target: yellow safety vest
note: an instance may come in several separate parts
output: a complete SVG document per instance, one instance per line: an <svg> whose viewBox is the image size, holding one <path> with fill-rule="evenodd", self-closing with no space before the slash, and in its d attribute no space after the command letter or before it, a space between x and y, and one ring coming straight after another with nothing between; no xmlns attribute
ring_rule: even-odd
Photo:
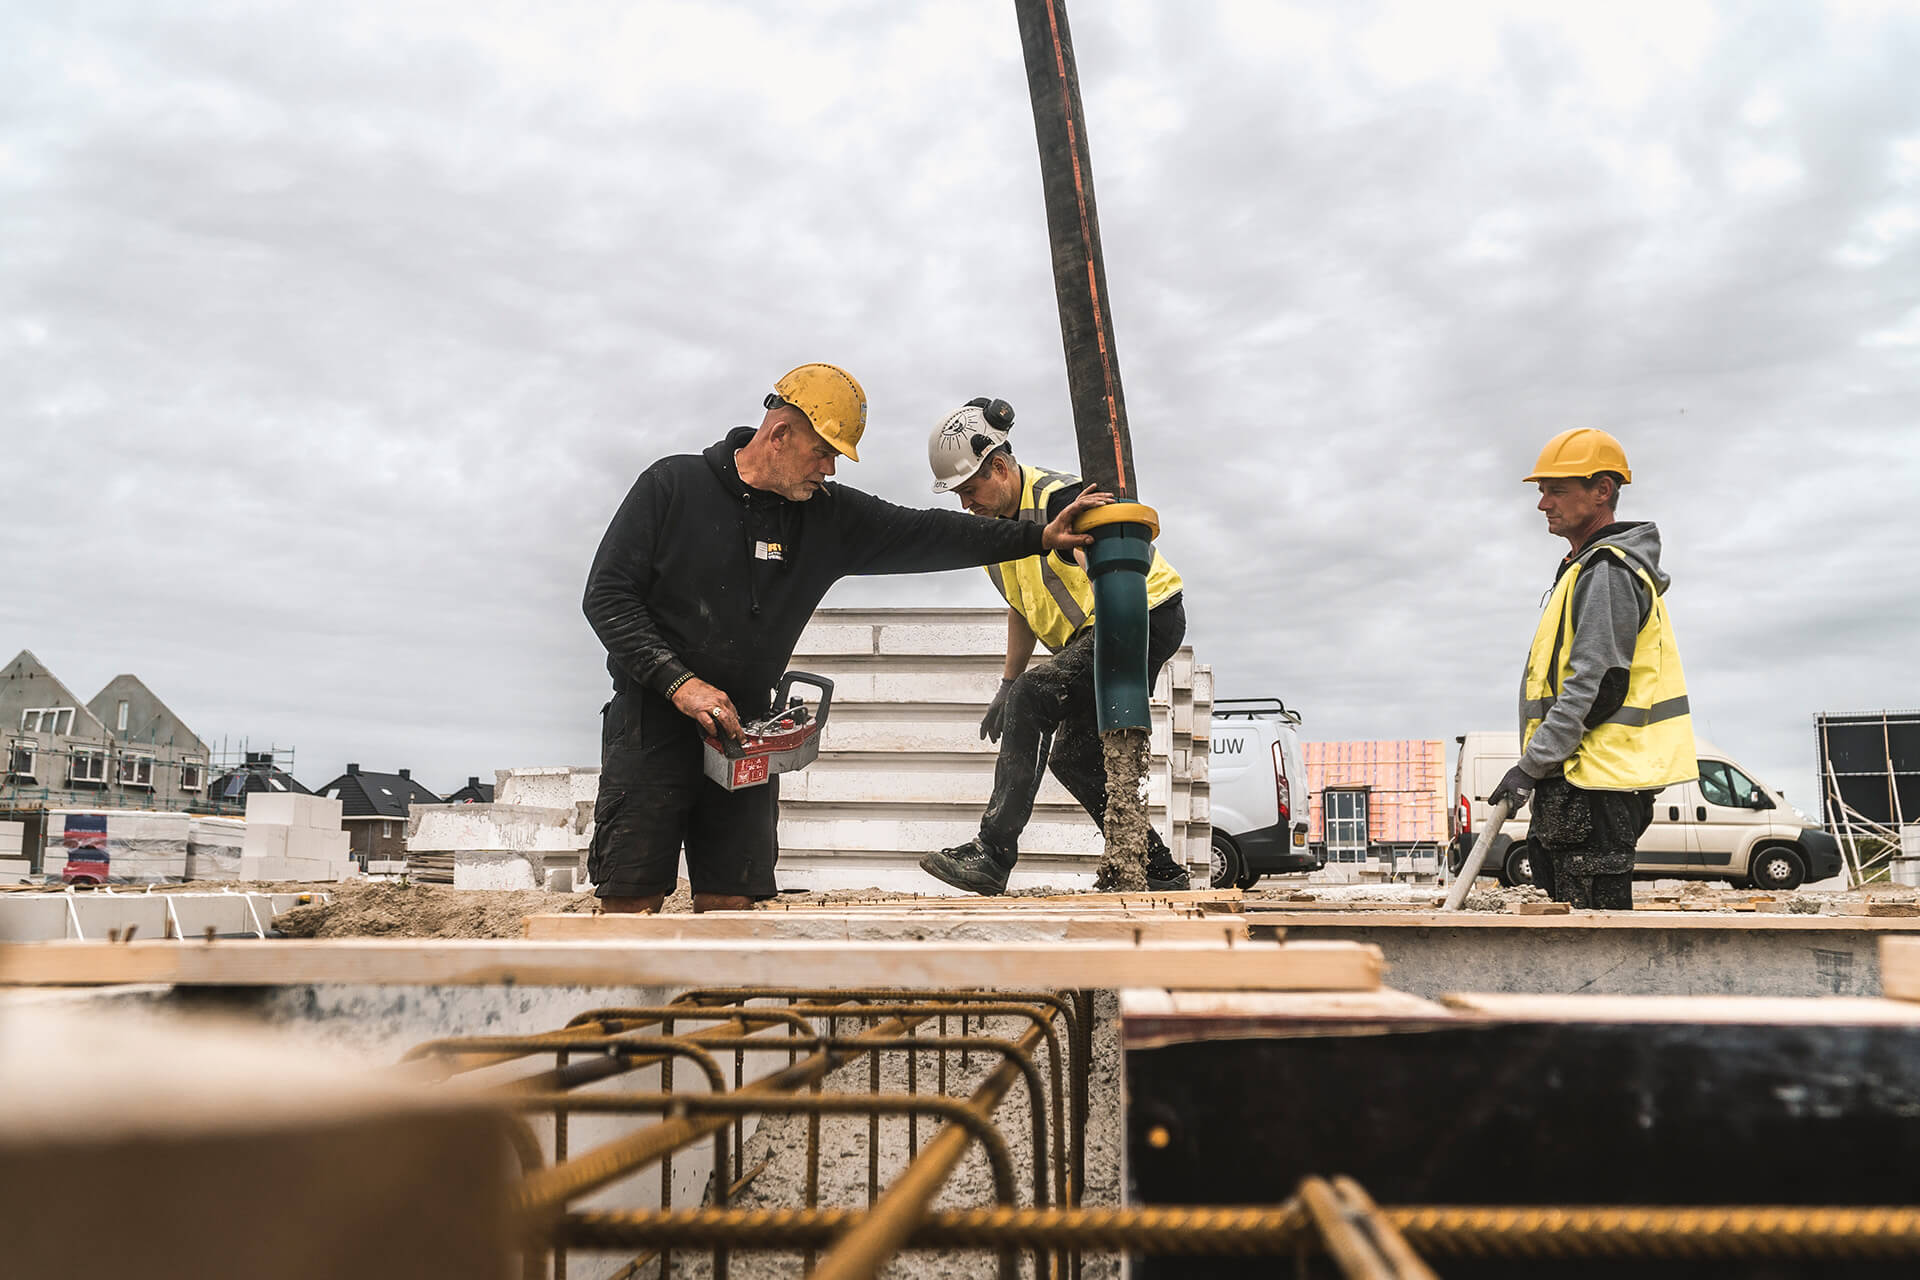
<svg viewBox="0 0 1920 1280"><path fill-rule="evenodd" d="M1542 723L1569 674L1574 587L1585 563L1597 554L1612 554L1636 573L1653 601L1636 640L1624 705L1603 723L1587 729L1572 757L1563 766L1568 782L1588 790L1617 791L1651 790L1697 778L1697 759L1682 665L1664 601L1648 574L1619 548L1602 543L1586 552L1560 577L1540 618L1525 670L1523 750Z"/></svg>
<svg viewBox="0 0 1920 1280"><path fill-rule="evenodd" d="M1043 554L988 566L986 572L1005 601L1024 618L1037 638L1052 652L1058 652L1094 619L1094 594L1090 577L1076 562L1054 554ZM1022 489L1017 519L1046 525L1048 499L1061 488L1080 484L1077 476L1022 465ZM1183 590L1182 580L1155 549L1148 576L1148 604L1153 609Z"/></svg>

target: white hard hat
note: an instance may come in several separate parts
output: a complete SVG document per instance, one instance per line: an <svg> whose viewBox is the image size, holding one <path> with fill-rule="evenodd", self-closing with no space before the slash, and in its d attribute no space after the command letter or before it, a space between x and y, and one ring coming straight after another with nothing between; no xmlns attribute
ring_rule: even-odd
<svg viewBox="0 0 1920 1280"><path fill-rule="evenodd" d="M987 457L1007 442L1014 419L1013 408L1004 401L982 397L953 412L930 435L928 447L929 464L934 476L933 493L946 493L969 481L977 474Z"/></svg>

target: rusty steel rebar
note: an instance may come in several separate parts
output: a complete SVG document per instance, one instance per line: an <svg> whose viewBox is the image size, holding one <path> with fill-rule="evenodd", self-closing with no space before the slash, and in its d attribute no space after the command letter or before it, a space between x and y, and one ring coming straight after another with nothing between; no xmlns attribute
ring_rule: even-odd
<svg viewBox="0 0 1920 1280"><path fill-rule="evenodd" d="M1391 1223L1385 1220L1367 1194L1350 1178L1337 1178L1331 1182L1317 1176L1303 1179L1296 1195L1314 1222L1322 1245L1348 1280L1438 1280L1433 1271L1412 1250Z"/></svg>
<svg viewBox="0 0 1920 1280"><path fill-rule="evenodd" d="M902 1052L911 1065L918 1054L976 1050L999 1055L1018 1069L1028 1088L1034 1157L1033 1186L1034 1204L1044 1206L1049 1199L1048 1184L1046 1103L1040 1073L1031 1056L1022 1052L1015 1043L986 1036L948 1037L941 1039L922 1039L910 1035L880 1039L814 1036L800 1042L814 1048L849 1049L866 1053ZM1065 1175L1056 1163L1054 1174L1054 1195L1064 1204ZM869 1179L872 1184L877 1147L871 1128L869 1132ZM729 1041L708 1041L708 1048L732 1048ZM874 1076L870 1096L881 1096ZM919 1112L908 1112L909 1121L917 1119ZM910 1084L908 1097L917 1094ZM918 1152L910 1147L910 1159Z"/></svg>
<svg viewBox="0 0 1920 1280"><path fill-rule="evenodd" d="M564 1273L569 1233L556 1227L569 1201L655 1164L662 1168L662 1212L673 1216L669 1165L672 1154L714 1134L714 1203L694 1213L730 1214L728 1169L741 1163L746 1115L802 1112L808 1116L809 1209L818 1201L818 1121L823 1114L867 1116L869 1205L874 1221L848 1224L854 1250L826 1260L832 1267L853 1264L878 1240L880 1261L892 1250L885 1240L912 1229L968 1148L982 1145L1000 1208L1013 1208L1016 1176L1010 1150L992 1117L1015 1081L1028 1086L1034 1207L1071 1204L1082 1190L1089 1003L1085 993L978 991L932 992L913 989L739 988L684 993L669 1004L597 1008L575 1016L561 1032L445 1038L416 1045L402 1065L443 1080L490 1066L552 1054L554 1067L487 1087L512 1113L552 1113L555 1162L544 1168L531 1130L514 1134L524 1173L518 1197L527 1275L544 1274L549 1250L556 1280ZM950 1055L993 1054L1001 1059L969 1099L919 1094L918 1057L935 1053L943 1087ZM661 1119L625 1137L572 1157L565 1148L570 1113L656 1111ZM881 1193L878 1181L878 1123L881 1116L908 1117L908 1168ZM666 1264L674 1248L713 1248L717 1276L724 1276L731 1239L683 1239L670 1233L635 1243L632 1266ZM579 1094L571 1089L655 1065L662 1067L657 1094ZM864 1053L870 1059L866 1094L821 1093L824 1077ZM889 1051L903 1054L910 1090L905 1096L877 1093L880 1057ZM1070 1245L1034 1245L1037 1274L1064 1275L1081 1261ZM670 1064L682 1057L700 1066L709 1094L674 1092ZM788 1066L749 1084L743 1080L747 1053L786 1051ZM1019 1039L984 1034L986 1021L1006 1016L1028 1024ZM921 1036L922 1026L958 1014L962 1036ZM923 1147L916 1123L922 1115L947 1122ZM736 1064L730 1093L718 1056L732 1049ZM842 1019L875 1024L861 1033L839 1035ZM1014 1243L1000 1245L1003 1273L1011 1274ZM1036 1054L1043 1042L1050 1052L1044 1080ZM1042 1248L1061 1251L1057 1266L1048 1269ZM803 1246L808 1254L834 1241L826 1235ZM796 1003L781 1007L748 1002L781 999Z"/></svg>
<svg viewBox="0 0 1920 1280"><path fill-rule="evenodd" d="M816 1280L870 1280L925 1216L973 1139L985 1140L975 1131L953 1124L941 1130L895 1180L862 1221L839 1240L813 1273ZM993 1070L973 1093L962 1110L979 1118L996 1138L990 1117L1020 1074L1011 1057ZM1043 1039L1053 1037L1050 1022L1041 1021L1017 1041L1022 1052L1030 1055ZM1011 1249L1002 1249L1000 1268L1004 1280L1012 1280L1017 1273ZM1035 1277L1045 1272L1042 1247L1035 1245ZM1058 1041L1052 1040L1057 1060Z"/></svg>
<svg viewBox="0 0 1920 1280"><path fill-rule="evenodd" d="M988 1157L997 1202L1008 1206L1015 1202L1016 1182L1012 1157L1004 1137L972 1101L932 1095L759 1094L744 1090L720 1095L678 1094L665 1092L529 1094L510 1099L511 1107L533 1111L562 1110L571 1113L619 1114L625 1112L657 1112L678 1118L703 1114L726 1117L770 1113L868 1116L874 1114L903 1116L916 1112L951 1121L973 1141L980 1142ZM1012 1072L1010 1064L1000 1070Z"/></svg>
<svg viewBox="0 0 1920 1280"><path fill-rule="evenodd" d="M980 1002L967 1006L967 1012L982 1017L1015 1017L1027 1019L1043 1036L1048 1046L1049 1076L1055 1121L1054 1132L1054 1159L1057 1166L1065 1168L1067 1161L1067 1101L1063 1087L1061 1042L1050 1019L1024 1002ZM875 1001L836 1011L839 1017L912 1017L918 1021L938 1013L942 1007L939 1003ZM1081 1187L1072 1185L1063 1190L1062 1203L1078 1203ZM1078 1149L1084 1143L1084 1128L1075 1125L1071 1143ZM1065 1004L1056 997L1049 997L1049 1007L1063 1013ZM1091 1064L1077 1061L1068 1069L1075 1073L1085 1072ZM793 1006L799 1012L818 1011L816 1006ZM966 1020L963 1014L961 1040L966 1040ZM962 1046L962 1065L966 1065L968 1048ZM1069 1016L1068 1029L1070 1036L1074 1028Z"/></svg>
<svg viewBox="0 0 1920 1280"><path fill-rule="evenodd" d="M1782 1206L1716 1207L1532 1207L1390 1206L1378 1210L1416 1252L1434 1258L1684 1260L1803 1259L1920 1259L1920 1209L1903 1207L1805 1208ZM1303 1205L1291 1201L1275 1206L985 1208L930 1211L910 1230L901 1247L950 1249L1069 1248L1084 1251L1203 1256L1279 1256L1319 1247L1313 1221ZM588 1212L569 1214L556 1227L556 1238L586 1250L643 1247L662 1237L697 1248L723 1243L735 1248L786 1249L827 1246L854 1230L869 1212L850 1208L679 1210L666 1213Z"/></svg>
<svg viewBox="0 0 1920 1280"><path fill-rule="evenodd" d="M521 1214L536 1216L557 1215L569 1200L597 1189L648 1166L726 1125L726 1118L712 1113L702 1117L678 1116L570 1159L565 1166L551 1167L526 1180L517 1193ZM778 1095L799 1088L830 1073L852 1055L826 1050L745 1086L734 1095ZM908 1024L897 1019L873 1029L878 1036L900 1035Z"/></svg>

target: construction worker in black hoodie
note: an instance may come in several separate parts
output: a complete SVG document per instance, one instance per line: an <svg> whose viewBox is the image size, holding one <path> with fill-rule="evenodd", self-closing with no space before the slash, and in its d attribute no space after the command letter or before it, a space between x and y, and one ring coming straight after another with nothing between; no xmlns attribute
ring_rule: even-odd
<svg viewBox="0 0 1920 1280"><path fill-rule="evenodd" d="M837 366L814 363L796 367L774 384L759 428L739 427L700 454L658 460L638 478L601 541L586 586L583 610L606 649L615 694L603 709L602 768L588 872L605 911L657 911L674 887L683 846L695 910L742 909L774 894L778 781L732 792L704 779L703 735L742 737L742 726L764 716L801 633L825 592L842 576L963 569L1091 544L1071 526L1080 512L1112 500L1102 493L1084 493L1045 524L988 520L953 512L902 508L830 480L841 457L854 462L867 419L867 400L857 380Z"/></svg>
<svg viewBox="0 0 1920 1280"><path fill-rule="evenodd" d="M1672 579L1660 568L1661 538L1654 523L1617 521L1618 494L1633 476L1619 440L1598 429L1576 428L1550 439L1527 481L1537 485L1548 531L1572 548L1559 563L1529 650L1520 697L1522 755L1487 798L1518 808L1532 800L1529 833L1534 879L1555 898L1581 908L1632 910L1631 884L1637 842L1652 819L1654 795L1662 788L1697 777L1697 761L1684 673L1664 597Z"/></svg>
<svg viewBox="0 0 1920 1280"><path fill-rule="evenodd" d="M1002 680L980 727L981 737L999 743L992 793L977 835L963 845L931 852L919 862L922 869L949 885L988 896L1004 892L1043 777L1048 768L1102 830L1105 826L1107 779L1096 715L1093 659L1095 594L1083 562L1070 552L1041 553L987 566L988 577L1008 604L1008 644ZM1047 524L1089 487L1079 477L1017 462L1009 439L1015 412L1006 401L981 397L953 412L929 435L929 459L936 493L952 493L970 513L1015 523ZM1186 627L1182 580L1156 549L1148 575L1148 685L1183 642ZM1151 827L1145 872L1150 890L1187 890L1190 876ZM1045 666L1028 668L1038 642L1053 655Z"/></svg>

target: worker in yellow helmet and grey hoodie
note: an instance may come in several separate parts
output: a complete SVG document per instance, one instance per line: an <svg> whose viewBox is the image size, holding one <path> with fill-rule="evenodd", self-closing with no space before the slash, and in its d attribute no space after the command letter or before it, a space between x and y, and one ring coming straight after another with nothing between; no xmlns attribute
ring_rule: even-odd
<svg viewBox="0 0 1920 1280"><path fill-rule="evenodd" d="M1523 755L1489 796L1492 803L1532 804L1529 833L1534 879L1556 899L1583 908L1629 910L1636 843L1651 821L1654 796L1662 787L1698 776L1685 678L1664 597L1672 579L1661 569L1661 537L1654 523L1617 521L1618 494L1633 476L1620 442L1604 431L1580 427L1550 440L1526 481L1537 484L1549 533L1566 539L1571 549L1558 566L1525 663L1520 704Z"/></svg>

